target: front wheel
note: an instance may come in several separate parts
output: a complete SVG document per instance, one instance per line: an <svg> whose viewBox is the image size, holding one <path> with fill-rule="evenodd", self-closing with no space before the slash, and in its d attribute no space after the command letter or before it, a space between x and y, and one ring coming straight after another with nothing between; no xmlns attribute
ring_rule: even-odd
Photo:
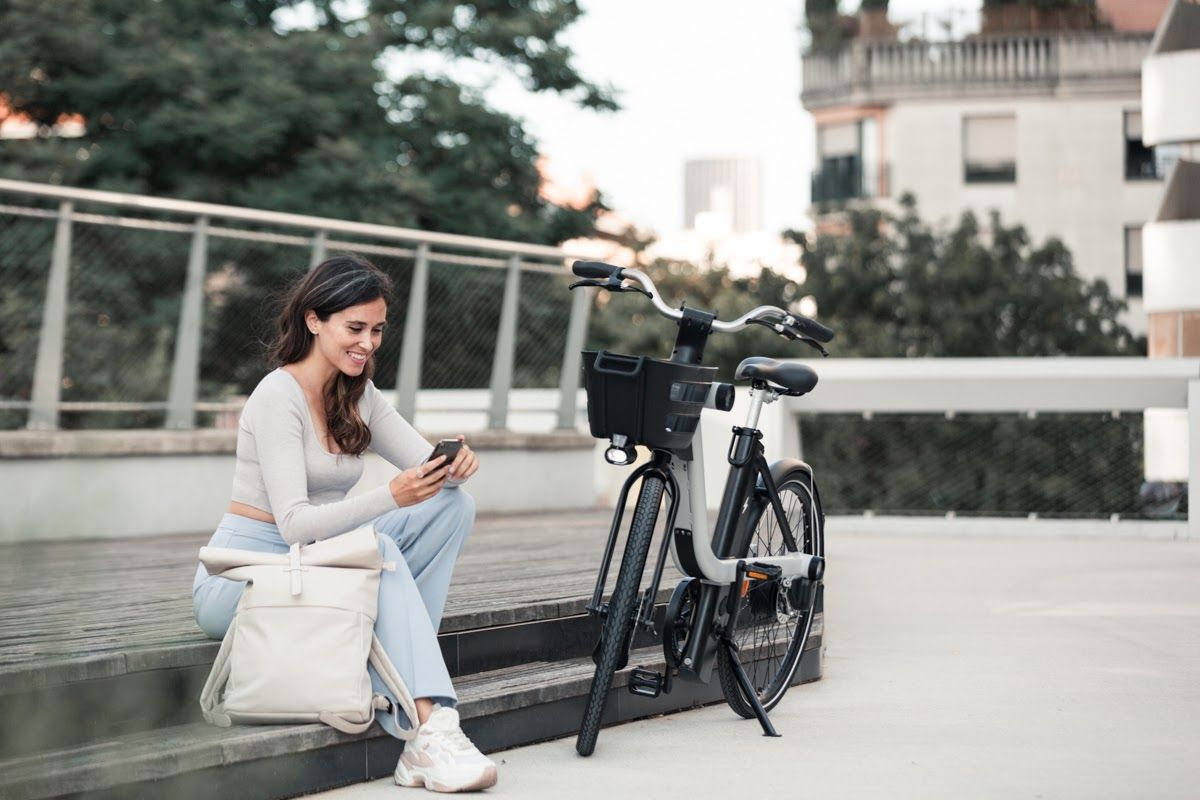
<svg viewBox="0 0 1200 800"><path fill-rule="evenodd" d="M755 713L737 680L732 659L737 658L749 679L763 708L768 711L779 703L794 677L811 629L819 582L796 577L786 581L770 581L754 584L742 599L734 639L739 649L734 655L726 647L718 650L718 672L724 697L733 710L744 718L754 718ZM793 469L776 481L782 507L795 542L801 552L823 557L823 518L815 485L810 474L803 469ZM776 514L767 496L756 492L743 513L743 544L736 555L749 561L766 556L783 555L789 552Z"/></svg>
<svg viewBox="0 0 1200 800"><path fill-rule="evenodd" d="M577 752L583 756L590 756L594 750L604 709L618 664L626 660L632 632L633 616L637 609L638 591L658 514L664 488L663 479L648 474L644 479L628 537L616 584L608 605L596 658L596 668L586 704L576 745Z"/></svg>

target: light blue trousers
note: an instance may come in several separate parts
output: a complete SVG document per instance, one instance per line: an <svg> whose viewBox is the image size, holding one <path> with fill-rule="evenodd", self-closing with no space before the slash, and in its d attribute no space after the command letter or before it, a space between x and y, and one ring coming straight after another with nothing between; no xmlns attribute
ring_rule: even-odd
<svg viewBox="0 0 1200 800"><path fill-rule="evenodd" d="M462 488L446 487L428 501L386 513L374 521L385 561L396 561L396 570L382 572L375 632L414 698L430 698L433 702L453 708L458 701L436 639L455 563L474 522L474 500ZM222 639L231 622L245 584L211 575L200 564L193 585L193 603L196 622L209 637ZM275 525L232 514L226 514L209 542L210 546L283 553L289 549ZM368 667L375 691L390 696L394 712L378 714L380 725L395 737L399 727L408 728L412 725L373 668Z"/></svg>

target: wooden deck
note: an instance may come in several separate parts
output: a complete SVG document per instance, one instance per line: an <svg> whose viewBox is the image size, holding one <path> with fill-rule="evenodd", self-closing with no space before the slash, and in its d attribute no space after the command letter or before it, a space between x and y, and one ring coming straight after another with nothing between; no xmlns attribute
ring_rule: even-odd
<svg viewBox="0 0 1200 800"><path fill-rule="evenodd" d="M209 538L207 534L110 540L0 545L0 693L149 669L204 663L214 656L217 643L205 637L192 620L191 589L198 550ZM480 517L456 569L442 626L443 633L582 613L590 595L610 519L608 510L538 515ZM678 574L669 562L663 591L673 587Z"/></svg>

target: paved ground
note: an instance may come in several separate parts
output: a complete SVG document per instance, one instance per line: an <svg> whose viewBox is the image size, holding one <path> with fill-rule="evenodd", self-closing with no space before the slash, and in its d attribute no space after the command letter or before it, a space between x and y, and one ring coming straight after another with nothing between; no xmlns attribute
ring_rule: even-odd
<svg viewBox="0 0 1200 800"><path fill-rule="evenodd" d="M851 535L829 542L825 680L793 689L773 715L784 738L768 740L722 705L605 729L592 759L577 758L570 739L500 752L501 782L488 796L520 798L634 798L660 796L720 797L737 790L785 798L1196 798L1200 791L1200 542L1052 539L961 539ZM422 796L419 790L398 789L387 780L317 795L328 800Z"/></svg>

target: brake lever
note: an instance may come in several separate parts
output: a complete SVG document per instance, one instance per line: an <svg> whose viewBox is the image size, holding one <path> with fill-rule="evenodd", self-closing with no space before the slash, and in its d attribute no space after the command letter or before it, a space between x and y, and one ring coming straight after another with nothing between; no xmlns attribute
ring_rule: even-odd
<svg viewBox="0 0 1200 800"><path fill-rule="evenodd" d="M569 285L568 289L571 290L582 287L603 289L612 292L638 292L652 299L653 295L648 291L640 287L624 285L619 279L611 278L605 281L601 281L594 279L587 279L579 281Z"/></svg>
<svg viewBox="0 0 1200 800"><path fill-rule="evenodd" d="M754 319L747 322L761 325L786 338L792 341L799 341L819 351L823 357L828 357L829 353L819 342L798 332L792 327L781 322L772 323L762 320Z"/></svg>
<svg viewBox="0 0 1200 800"><path fill-rule="evenodd" d="M653 295L649 291L637 286L632 286L622 285L615 289L611 289L610 291L623 292L637 292L642 294L649 298L653 299Z"/></svg>
<svg viewBox="0 0 1200 800"><path fill-rule="evenodd" d="M802 342L819 351L823 357L828 357L829 353L822 345L822 344L812 338L801 335L795 335L795 339Z"/></svg>

